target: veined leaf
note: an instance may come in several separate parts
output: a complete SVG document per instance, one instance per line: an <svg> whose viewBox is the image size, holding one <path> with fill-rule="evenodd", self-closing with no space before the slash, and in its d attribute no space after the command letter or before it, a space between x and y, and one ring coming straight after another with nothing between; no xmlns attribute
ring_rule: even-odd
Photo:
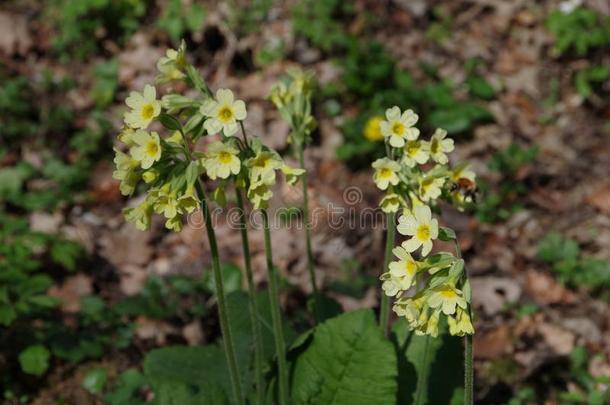
<svg viewBox="0 0 610 405"><path fill-rule="evenodd" d="M397 385L397 365L396 356L390 342L385 339L375 320L373 313L369 310L360 310L344 314L320 324L314 331L311 343L296 360L293 366L292 395L294 404L318 404L331 405L348 404L352 405L395 404Z"/></svg>

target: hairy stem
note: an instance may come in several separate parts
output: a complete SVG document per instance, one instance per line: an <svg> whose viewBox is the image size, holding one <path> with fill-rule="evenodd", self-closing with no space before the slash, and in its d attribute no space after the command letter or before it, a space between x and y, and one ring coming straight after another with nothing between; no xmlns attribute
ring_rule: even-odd
<svg viewBox="0 0 610 405"><path fill-rule="evenodd" d="M464 337L464 405L473 405L474 401L474 378L473 355L473 339L472 335L466 334ZM462 258L461 249L457 240L454 239L455 250L457 258ZM464 268L464 275L468 280L468 274L466 268ZM473 321L472 310L469 316Z"/></svg>
<svg viewBox="0 0 610 405"><path fill-rule="evenodd" d="M422 369L420 374L417 378L416 386L416 390L414 394L414 398L413 405L423 405L427 387L428 380L427 382L424 376L428 376L428 370L430 366L429 356L430 348L430 341L431 337L429 335L425 335L424 338L425 339L424 346L424 351L422 363Z"/></svg>
<svg viewBox="0 0 610 405"><path fill-rule="evenodd" d="M464 338L465 342L464 356L464 365L465 369L464 380L464 405L473 405L474 401L474 395L473 397L474 387L473 358L473 339L472 335L466 334Z"/></svg>
<svg viewBox="0 0 610 405"><path fill-rule="evenodd" d="M239 215L240 229L243 249L245 269L247 281L250 303L249 308L251 324L254 341L254 346L255 354L254 359L256 395L256 403L260 405L264 404L264 386L263 365L264 353L263 344L258 307L256 300L256 292L253 279L247 226L246 222L243 198L241 190L235 187Z"/></svg>
<svg viewBox="0 0 610 405"><path fill-rule="evenodd" d="M388 272L388 267L392 257L392 250L394 246L396 226L396 213L388 213L386 217L387 226L386 235L386 242L384 260L383 272ZM382 291L380 314L380 326L383 332L387 335L389 319L389 314L390 310L389 305L389 297Z"/></svg>
<svg viewBox="0 0 610 405"><path fill-rule="evenodd" d="M234 344L228 318L223 281L220 265L219 255L216 237L211 218L209 208L207 204L205 192L200 183L196 183L201 205L211 252L216 294L218 305L218 311L221 329L223 337L225 349L225 353L228 365L233 392L237 404L244 404L242 393L241 386L237 363Z"/></svg>
<svg viewBox="0 0 610 405"><path fill-rule="evenodd" d="M303 193L303 215L305 223L306 251L308 268L312 289L315 295L318 291L315 276L315 268L311 237L311 231L309 225L309 215L308 190L308 184L307 171L302 176L301 180ZM299 147L299 156L300 168L305 170L304 157L304 146Z"/></svg>
<svg viewBox="0 0 610 405"><path fill-rule="evenodd" d="M272 320L274 331L279 380L279 391L280 405L289 405L288 373L285 355L285 344L282 325L280 306L278 282L278 276L275 268L273 262L270 231L268 214L265 208L261 210L263 222L266 259L270 289L269 290Z"/></svg>

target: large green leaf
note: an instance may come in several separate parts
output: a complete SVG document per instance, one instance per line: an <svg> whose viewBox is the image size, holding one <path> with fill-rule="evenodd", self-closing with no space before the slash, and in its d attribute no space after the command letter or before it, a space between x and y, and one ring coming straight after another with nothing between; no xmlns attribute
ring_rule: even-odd
<svg viewBox="0 0 610 405"><path fill-rule="evenodd" d="M392 337L398 356L398 375L399 385L396 404L400 405L449 404L453 405L462 403L463 359L461 349L460 339L444 333L444 324L440 329L439 336L435 338L428 336L419 336L409 331L409 327L404 319L400 319L393 325Z"/></svg>
<svg viewBox="0 0 610 405"><path fill-rule="evenodd" d="M316 327L310 345L298 356L293 367L292 392L294 404L330 404L371 405L395 404L397 385L397 362L395 352L390 342L385 339L375 320L371 310L360 310L341 315L325 322Z"/></svg>
<svg viewBox="0 0 610 405"><path fill-rule="evenodd" d="M190 347L186 346L173 346L154 350L148 353L144 361L144 371L156 394L163 399L158 401L159 405L176 403L172 397L183 398L193 396L187 403L200 404L198 403L221 404L226 403L226 397L224 393L231 392L230 379L225 357L221 349L216 346Z"/></svg>

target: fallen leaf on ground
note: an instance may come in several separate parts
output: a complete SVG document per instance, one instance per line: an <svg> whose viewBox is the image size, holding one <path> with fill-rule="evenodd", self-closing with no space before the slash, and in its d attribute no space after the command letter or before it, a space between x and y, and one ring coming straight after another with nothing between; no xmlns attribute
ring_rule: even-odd
<svg viewBox="0 0 610 405"><path fill-rule="evenodd" d="M90 277L84 274L77 274L68 278L59 286L53 286L49 289L48 294L49 296L57 298L61 300L61 310L67 313L77 313L80 309L80 301L83 296L91 295L93 291L92 286L92 281Z"/></svg>
<svg viewBox="0 0 610 405"><path fill-rule="evenodd" d="M502 324L496 328L488 331L478 331L474 336L474 354L477 359L493 359L510 352L512 349L512 337L510 328L507 324Z"/></svg>
<svg viewBox="0 0 610 405"><path fill-rule="evenodd" d="M30 34L28 30L28 22L26 17L24 16L0 12L0 52L8 56L11 56L15 54L24 55L29 51L32 45L32 42Z"/></svg>

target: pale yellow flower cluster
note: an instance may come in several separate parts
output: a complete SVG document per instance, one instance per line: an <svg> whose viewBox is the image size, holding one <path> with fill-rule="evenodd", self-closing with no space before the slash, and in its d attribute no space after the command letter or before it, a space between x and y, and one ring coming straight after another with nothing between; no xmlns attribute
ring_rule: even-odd
<svg viewBox="0 0 610 405"><path fill-rule="evenodd" d="M468 182L474 184L475 174L463 163L451 169L447 154L454 150L454 143L443 129L437 129L428 140L422 139L420 130L415 127L419 117L411 110L402 111L396 106L386 110L385 119L379 122L379 128L387 144L388 156L375 161L372 165L374 172L373 178L378 188L386 192L380 203L382 211L391 214L400 213L396 230L407 239L392 251L398 260L390 262L387 271L381 275L382 287L385 294L396 299L393 308L397 315L405 317L412 329L419 333L437 336L440 315L447 316L450 334L459 335L474 333L470 315L470 300L469 285L462 260L447 252L432 253L435 239L450 240L456 238L452 230L440 227L437 219L433 215L433 208L438 206L438 200L444 199L461 207L473 197L461 188L461 184ZM413 257L418 252L418 258Z"/></svg>
<svg viewBox="0 0 610 405"><path fill-rule="evenodd" d="M170 50L156 63L160 73L155 82L162 85L177 80L187 80L201 92L197 98L191 98L175 93L166 94L161 100L157 100L157 89L148 83L141 92L131 92L125 103L129 109L124 115L124 127L118 137L122 146L115 148L115 171L112 176L120 182L120 189L123 195L132 195L140 183L146 192L146 197L139 205L123 210L127 220L134 223L138 229L145 230L150 228L152 214L161 214L165 219L165 227L178 232L182 229L184 215L191 213L200 207L201 192L204 188L200 181L204 175L218 185L212 195L217 202L224 203L224 190L230 179L247 191L247 196L256 208L264 208L273 194L271 190L276 181L276 171L283 171L288 184L294 184L305 171L286 166L278 153L264 146L256 139L240 140L237 136L247 116L246 103L236 99L230 89L219 89L214 95L207 87L193 66L188 65L184 41L178 50ZM220 140L208 143L205 152L195 151L195 143L201 136L219 136ZM157 124L156 131L148 131L149 126Z"/></svg>

